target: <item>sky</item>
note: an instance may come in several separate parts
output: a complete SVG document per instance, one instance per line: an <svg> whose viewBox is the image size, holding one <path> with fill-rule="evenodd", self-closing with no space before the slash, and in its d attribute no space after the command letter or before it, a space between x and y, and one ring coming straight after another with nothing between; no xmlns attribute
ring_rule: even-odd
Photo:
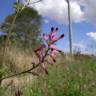
<svg viewBox="0 0 96 96"><path fill-rule="evenodd" d="M96 0L70 0L71 11L72 21L72 30L73 36L72 34L73 42L73 50L74 48L78 48L84 53L90 53L93 51L91 50L90 49L90 45L95 46L96 40L96 11L95 13L96 5ZM33 8L38 11L38 12L42 17L43 18L42 23L41 30L42 28L42 33L49 33L51 27L58 27L59 29L59 31L57 35L58 36L63 33L65 34L65 37L61 40L57 42L56 46L60 49L64 51L64 52L69 51L69 43L68 26L68 17L67 13L68 13L67 7L67 3L66 0L43 0L40 2L36 4L30 4L35 1L37 0L30 0L29 7ZM6 17L7 16L13 12L14 12L13 6L13 2L17 1L15 0L1 0L0 5L0 25L3 22ZM23 3L25 4L27 3L23 0Z"/></svg>

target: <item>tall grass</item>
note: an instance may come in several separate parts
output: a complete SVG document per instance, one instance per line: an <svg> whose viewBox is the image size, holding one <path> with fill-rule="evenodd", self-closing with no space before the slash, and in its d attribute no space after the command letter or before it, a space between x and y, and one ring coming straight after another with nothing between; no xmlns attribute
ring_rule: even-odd
<svg viewBox="0 0 96 96"><path fill-rule="evenodd" d="M2 59L4 59L4 66L7 66L10 70L12 72L16 72L24 70L27 68L30 68L32 60L32 55L30 54L27 53L29 52L26 52L19 48L12 47L8 47L6 52L4 53L3 52L2 48L0 51L0 64L2 64ZM5 54L4 58L3 55L4 54Z"/></svg>
<svg viewBox="0 0 96 96"><path fill-rule="evenodd" d="M96 96L96 61L95 59L96 57L93 57L85 55L81 55L77 56L75 54L74 59L74 61L70 63L68 57L64 56L65 57L59 56L58 56L56 64L47 66L50 74L46 75L43 73L41 74L37 77L36 78L31 75L26 74L25 76L17 77L19 83L17 84L20 86L20 90L22 90L23 96ZM32 59L32 56L28 54L23 52L19 49L18 50L14 49L9 50L11 51L7 51L10 52L6 54L7 57L6 64L11 64L10 62L14 63L13 64L13 67L8 66L10 69L14 67L14 70L24 70L29 67L31 66L30 63ZM12 84L8 86L6 90L6 94L5 95L5 91L4 87L0 88L0 96L15 96L14 93L13 87L12 87L14 84L14 82L12 86ZM16 78L13 80L16 81ZM30 78L32 77L33 79ZM20 82L22 81L23 83ZM17 86L16 88L18 88ZM27 79L24 79L25 78Z"/></svg>
<svg viewBox="0 0 96 96"><path fill-rule="evenodd" d="M35 85L37 89L37 93L39 89L40 93L41 91L41 95L37 94L39 95L28 95L31 96L96 96L96 73L95 75L96 71L96 61L93 60L95 59L93 59L89 57L89 58L86 56L82 56L79 58L77 58L81 60L81 62L77 63L77 60L70 64L69 63L65 63L64 59L62 58L60 58L55 66L50 68L50 71L48 76L41 76L37 78L37 82L35 82Z"/></svg>

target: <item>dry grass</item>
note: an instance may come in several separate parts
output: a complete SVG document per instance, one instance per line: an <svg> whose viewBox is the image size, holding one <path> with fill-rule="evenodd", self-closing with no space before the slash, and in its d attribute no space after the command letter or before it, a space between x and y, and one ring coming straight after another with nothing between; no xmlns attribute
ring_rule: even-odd
<svg viewBox="0 0 96 96"><path fill-rule="evenodd" d="M25 52L18 48L19 49L12 47L11 48L7 48L6 52L3 53L2 48L0 51L0 64L2 64L2 58L4 60L3 65L8 67L12 72L16 72L28 69L29 68L33 65L31 65L32 59L32 55L31 55L26 52Z"/></svg>
<svg viewBox="0 0 96 96"><path fill-rule="evenodd" d="M7 68L10 72L4 75L8 75L20 72L26 70L30 69L32 66L31 61L32 63L33 55L29 54L29 52L25 52L22 50L18 48L12 47L11 48L7 48L6 52L3 51L3 47L1 50L0 48L0 65L1 63L3 67L7 67ZM9 79L4 79L1 84L1 87L2 85L4 89L6 89L10 86L15 85L17 89L19 86L23 86L23 85L28 83L31 82L32 82L32 81L35 77L33 79L33 75L31 74L26 74L24 75L15 77L7 78ZM3 61L4 59L4 63Z"/></svg>

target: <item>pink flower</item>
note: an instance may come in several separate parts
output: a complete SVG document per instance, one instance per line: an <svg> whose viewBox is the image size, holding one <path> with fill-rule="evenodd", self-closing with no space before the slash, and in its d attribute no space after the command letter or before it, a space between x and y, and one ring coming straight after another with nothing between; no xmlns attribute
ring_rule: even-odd
<svg viewBox="0 0 96 96"><path fill-rule="evenodd" d="M49 35L43 34L43 39L46 41L50 40L49 39Z"/></svg>
<svg viewBox="0 0 96 96"><path fill-rule="evenodd" d="M50 40L52 40L55 36L58 31L58 28L54 29L52 26L51 31L51 32L49 36Z"/></svg>
<svg viewBox="0 0 96 96"><path fill-rule="evenodd" d="M52 26L51 31L49 35L45 34L43 34L43 38L45 41L49 41L47 40L51 41L55 36L58 31L58 28L54 29Z"/></svg>
<svg viewBox="0 0 96 96"><path fill-rule="evenodd" d="M51 31L49 35L47 34L43 34L43 40L46 41L46 44L41 45L40 47L34 50L36 54L39 59L39 62L44 70L45 70L46 74L48 74L48 72L44 63L46 57L48 54L51 58L52 59L48 61L49 64L53 64L57 61L55 59L58 53L58 52L62 52L57 48L55 48L57 47L53 44L64 37L64 34L61 35L57 38L55 38L55 36L58 30L58 28L53 28L52 26Z"/></svg>
<svg viewBox="0 0 96 96"><path fill-rule="evenodd" d="M49 65L50 64L53 64L57 61L55 59L58 53L58 51L54 50L50 52L50 54L51 60L48 60Z"/></svg>
<svg viewBox="0 0 96 96"><path fill-rule="evenodd" d="M40 47L34 50L36 54L39 59L40 63L42 61L44 54L44 49L46 46L45 45L41 45Z"/></svg>
<svg viewBox="0 0 96 96"><path fill-rule="evenodd" d="M63 38L64 36L64 34L61 35L57 38L52 39L49 43L49 45L54 43Z"/></svg>
<svg viewBox="0 0 96 96"><path fill-rule="evenodd" d="M57 49L55 45L51 44L50 46L51 50L54 50L59 51L58 47Z"/></svg>
<svg viewBox="0 0 96 96"><path fill-rule="evenodd" d="M58 52L57 50L53 50L51 53L51 56L55 58L57 56Z"/></svg>
<svg viewBox="0 0 96 96"><path fill-rule="evenodd" d="M46 42L47 43L49 48L50 48L53 53L55 51L53 50L60 52L60 50L56 48L57 47L53 44L64 37L64 34L60 35L58 38L54 38L58 30L58 28L56 28L56 29L52 27L51 30L51 32L48 36L47 34L43 34L43 38ZM42 45L38 48L34 50L39 59L39 61L42 61L43 57L45 53L44 52L44 48L46 48L46 45L44 44ZM55 59L52 60L55 62Z"/></svg>

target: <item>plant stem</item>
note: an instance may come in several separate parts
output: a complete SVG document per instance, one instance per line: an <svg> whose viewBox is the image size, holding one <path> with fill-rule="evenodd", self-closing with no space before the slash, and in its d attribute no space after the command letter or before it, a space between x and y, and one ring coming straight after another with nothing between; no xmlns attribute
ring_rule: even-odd
<svg viewBox="0 0 96 96"><path fill-rule="evenodd" d="M34 70L36 68L40 65L40 62L36 65L34 66L33 67L27 70L12 75L9 75L9 76L5 76L6 77L0 78L0 81L4 80L4 79L8 79L8 78L15 77L15 76L21 75L26 73L30 73L30 71ZM48 48L45 53L44 58L43 59L45 59L49 50L49 48ZM32 72L31 73L32 73Z"/></svg>

